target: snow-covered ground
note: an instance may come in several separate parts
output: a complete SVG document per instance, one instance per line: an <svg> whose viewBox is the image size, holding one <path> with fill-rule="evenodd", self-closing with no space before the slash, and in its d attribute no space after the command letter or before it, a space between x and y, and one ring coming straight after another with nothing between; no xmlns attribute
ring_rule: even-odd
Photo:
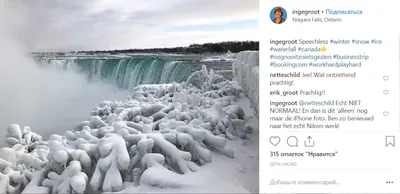
<svg viewBox="0 0 400 194"><path fill-rule="evenodd" d="M91 111L91 117L87 120L77 123L62 135L51 135L49 140L45 140L28 127L21 127L15 124L9 126L6 135L8 148L0 148L0 193L96 193L109 192L132 193L136 192L213 193L217 192L232 193L253 193L258 192L259 175L258 170L258 121L250 107L250 102L244 97L242 89L236 81L229 81L203 66L201 70L191 75L186 82L160 85L142 85L135 88L133 93L126 101L105 101Z"/></svg>
<svg viewBox="0 0 400 194"><path fill-rule="evenodd" d="M189 186L185 188L180 188L176 189L172 188L163 188L144 186L135 187L127 183L127 188L118 193L156 193L160 192L177 193L255 193L259 193L259 140L258 119L254 116L253 111L250 107L250 103L247 98L241 97L238 101L233 103L242 107L245 113L247 122L252 125L254 132L248 135L249 140L244 140L228 141L226 145L235 151L235 158L229 158L219 153L212 153L212 162L201 167L201 169L195 173L185 177L182 181L192 183L193 186Z"/></svg>
<svg viewBox="0 0 400 194"><path fill-rule="evenodd" d="M250 107L250 103L248 99L241 97L238 102L232 103L238 105L242 107L244 111L246 116L246 120L254 129L253 133L248 135L248 140L229 141L228 146L235 150L235 158L227 158L219 154L214 153L213 158L213 162L205 166L217 174L225 180L231 181L237 185L239 185L243 187L252 193L259 193L259 129L259 125L258 119L254 116L253 111Z"/></svg>

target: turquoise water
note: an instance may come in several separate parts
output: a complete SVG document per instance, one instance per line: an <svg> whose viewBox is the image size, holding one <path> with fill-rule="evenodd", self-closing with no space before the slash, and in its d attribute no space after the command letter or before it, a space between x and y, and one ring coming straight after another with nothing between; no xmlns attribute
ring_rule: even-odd
<svg viewBox="0 0 400 194"><path fill-rule="evenodd" d="M42 67L55 67L59 69L73 69L86 74L89 81L104 81L115 84L120 88L126 89L130 89L138 85L145 84L162 84L176 82L183 82L194 72L200 69L200 66L190 61L180 61L152 59L83 59L36 59Z"/></svg>

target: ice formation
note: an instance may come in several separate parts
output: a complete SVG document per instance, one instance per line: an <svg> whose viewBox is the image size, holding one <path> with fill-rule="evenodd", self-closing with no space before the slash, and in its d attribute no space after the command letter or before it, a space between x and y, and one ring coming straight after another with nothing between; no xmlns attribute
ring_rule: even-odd
<svg viewBox="0 0 400 194"><path fill-rule="evenodd" d="M98 107L92 110L91 116L88 120L77 123L62 135L51 135L48 141L44 141L40 136L32 132L28 126L22 129L15 123L8 128L7 141L9 148L1 148L0 153L0 193L29 193L33 192L56 193L113 192L123 190L126 182L134 186L145 185L165 188L170 187L175 188L190 184L185 180L185 176L196 172L200 166L212 162L212 152L218 152L229 157L234 157L234 151L226 147L227 141L243 138L252 131L251 127L246 125L244 112L241 107L232 104L243 92L237 81L226 81L219 75L203 66L201 70L194 73L188 78L186 82L161 85L142 85L134 88L133 94L124 101L105 101ZM245 91L250 92L255 88L245 87ZM238 57L243 59L243 53Z"/></svg>
<svg viewBox="0 0 400 194"><path fill-rule="evenodd" d="M47 187L52 190L52 193L83 193L86 189L86 185L88 181L88 177L85 173L81 172L81 165L79 161L73 161L70 162L68 167L59 175L57 173L53 172L49 172L47 176L49 177L43 181L42 184L43 186Z"/></svg>
<svg viewBox="0 0 400 194"><path fill-rule="evenodd" d="M233 72L234 78L240 85L243 89L245 94L248 98L255 112L258 119L259 113L259 51L242 51L237 54L235 62L233 64Z"/></svg>
<svg viewBox="0 0 400 194"><path fill-rule="evenodd" d="M229 51L228 52L222 55L210 57L202 59L200 62L204 62L219 61L231 61L233 62L235 60L236 54Z"/></svg>

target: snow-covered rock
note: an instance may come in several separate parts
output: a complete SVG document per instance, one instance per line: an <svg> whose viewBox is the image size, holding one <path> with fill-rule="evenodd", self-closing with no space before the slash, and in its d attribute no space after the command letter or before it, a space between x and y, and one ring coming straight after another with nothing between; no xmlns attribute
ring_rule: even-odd
<svg viewBox="0 0 400 194"><path fill-rule="evenodd" d="M245 94L248 98L255 112L257 119L259 115L259 51L242 51L237 54L235 62L233 64L233 74L234 78L240 85L242 87Z"/></svg>

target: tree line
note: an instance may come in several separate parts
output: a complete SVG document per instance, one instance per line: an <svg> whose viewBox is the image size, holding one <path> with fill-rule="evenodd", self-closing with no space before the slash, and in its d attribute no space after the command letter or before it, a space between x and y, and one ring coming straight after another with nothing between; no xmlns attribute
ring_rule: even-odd
<svg viewBox="0 0 400 194"><path fill-rule="evenodd" d="M246 50L259 50L259 41L228 41L226 42L211 43L199 44L192 44L187 47L183 47L161 48L139 49L134 49L112 50L107 50L85 51L78 51L78 53L89 53L87 54L96 53L109 53L113 54L124 53L155 53L159 52L164 53L192 54L213 53L225 53L229 51L235 53Z"/></svg>

